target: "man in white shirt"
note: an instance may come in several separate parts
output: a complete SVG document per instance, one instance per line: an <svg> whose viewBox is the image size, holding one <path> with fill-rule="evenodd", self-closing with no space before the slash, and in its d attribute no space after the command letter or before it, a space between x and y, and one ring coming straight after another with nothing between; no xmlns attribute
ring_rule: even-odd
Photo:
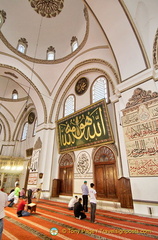
<svg viewBox="0 0 158 240"><path fill-rule="evenodd" d="M0 240L2 239L3 225L3 219L5 215L4 209L8 204L8 198L7 194L1 191L0 192Z"/></svg>
<svg viewBox="0 0 158 240"><path fill-rule="evenodd" d="M11 190L10 194L8 196L8 202L10 202L8 206L8 207L12 207L14 204L14 190L15 189Z"/></svg>
<svg viewBox="0 0 158 240"><path fill-rule="evenodd" d="M91 187L89 191L90 202L91 208L91 221L92 223L96 223L95 219L96 207L97 200L96 199L96 190L94 188L94 184L92 183L91 182L90 187Z"/></svg>
<svg viewBox="0 0 158 240"><path fill-rule="evenodd" d="M70 201L68 205L68 209L71 210L75 209L74 208L74 204L78 201L78 197L76 196L74 197L70 200Z"/></svg>

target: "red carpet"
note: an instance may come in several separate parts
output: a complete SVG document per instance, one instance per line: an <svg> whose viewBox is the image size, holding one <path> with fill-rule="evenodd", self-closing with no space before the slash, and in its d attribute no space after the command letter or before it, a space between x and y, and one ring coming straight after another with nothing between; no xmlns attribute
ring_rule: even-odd
<svg viewBox="0 0 158 240"><path fill-rule="evenodd" d="M42 239L46 240L53 239L62 239L69 240L73 239L78 240L89 240L91 239L108 240L112 239L117 240L137 240L137 239L141 240L158 239L158 219L154 218L141 217L134 215L117 213L108 211L102 210L97 209L96 216L96 224L90 222L90 213L87 213L87 218L83 220L79 220L74 218L73 211L68 210L66 203L57 202L46 200L41 200L37 204L37 211L30 216L26 217L22 217L18 218L16 214L16 209L7 207L5 210L6 216L4 220L4 228L2 240L19 240L17 239L24 240L26 239L31 240ZM50 229L52 229L52 234L50 233Z"/></svg>

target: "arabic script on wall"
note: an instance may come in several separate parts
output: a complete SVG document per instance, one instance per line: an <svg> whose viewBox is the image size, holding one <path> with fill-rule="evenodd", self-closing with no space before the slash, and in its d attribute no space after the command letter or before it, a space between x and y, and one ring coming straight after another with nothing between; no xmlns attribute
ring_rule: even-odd
<svg viewBox="0 0 158 240"><path fill-rule="evenodd" d="M129 110L123 112L124 116L122 117L122 121L124 130L125 142L130 174L130 176L158 176L158 98L139 105L134 107Z"/></svg>

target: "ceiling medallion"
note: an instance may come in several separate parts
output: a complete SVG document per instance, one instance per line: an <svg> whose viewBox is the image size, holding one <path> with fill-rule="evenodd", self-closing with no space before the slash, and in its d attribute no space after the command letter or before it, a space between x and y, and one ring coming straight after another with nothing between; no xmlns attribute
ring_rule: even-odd
<svg viewBox="0 0 158 240"><path fill-rule="evenodd" d="M29 1L31 5L31 7L33 7L35 11L43 17L51 18L52 17L56 17L56 15L58 15L61 11L64 5L64 0L29 0Z"/></svg>
<svg viewBox="0 0 158 240"><path fill-rule="evenodd" d="M88 87L88 82L87 78L83 77L79 79L76 84L75 88L75 92L79 95L81 95L86 92L86 91Z"/></svg>

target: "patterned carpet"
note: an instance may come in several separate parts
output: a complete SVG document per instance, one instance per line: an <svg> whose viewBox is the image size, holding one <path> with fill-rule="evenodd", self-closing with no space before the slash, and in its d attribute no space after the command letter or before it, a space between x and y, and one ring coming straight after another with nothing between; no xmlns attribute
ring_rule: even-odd
<svg viewBox="0 0 158 240"><path fill-rule="evenodd" d="M87 218L83 220L79 220L74 217L73 212L67 209L67 203L56 202L47 200L40 200L37 204L37 211L30 216L26 217L22 217L18 218L16 214L16 209L7 207L5 210L6 216L4 220L4 228L2 240L27 240L31 240L42 239L47 240L51 239L78 240L88 240L92 239L107 240L132 240L130 239L137 240L137 239L141 240L158 239L158 219L154 218L150 218L127 214L118 213L102 210L97 209L96 215L96 219L97 223L90 223L90 213L87 213Z"/></svg>

